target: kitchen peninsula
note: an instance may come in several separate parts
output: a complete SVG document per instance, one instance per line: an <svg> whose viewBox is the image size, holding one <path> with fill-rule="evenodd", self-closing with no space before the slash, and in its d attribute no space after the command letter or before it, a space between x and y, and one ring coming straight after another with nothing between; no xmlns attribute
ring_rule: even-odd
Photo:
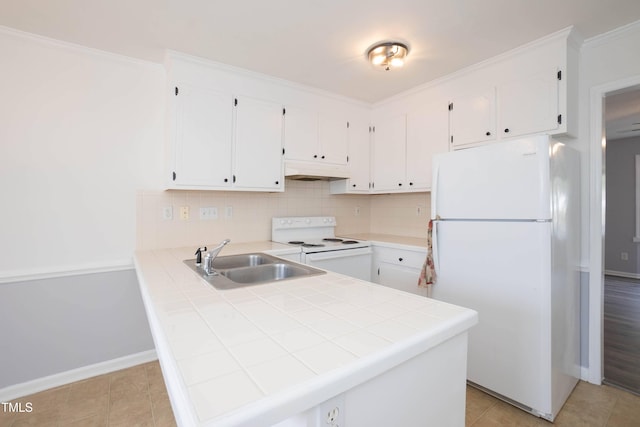
<svg viewBox="0 0 640 427"><path fill-rule="evenodd" d="M424 426L426 420L438 426L464 426L465 415L467 330L477 323L477 312L333 273L220 291L215 289L184 265L183 260L193 258L193 247L137 252L135 262L142 296L177 423L182 426L315 426L324 425L329 412L345 426L382 425ZM221 255L262 252L280 256L291 250L290 246L267 242L229 244Z"/></svg>

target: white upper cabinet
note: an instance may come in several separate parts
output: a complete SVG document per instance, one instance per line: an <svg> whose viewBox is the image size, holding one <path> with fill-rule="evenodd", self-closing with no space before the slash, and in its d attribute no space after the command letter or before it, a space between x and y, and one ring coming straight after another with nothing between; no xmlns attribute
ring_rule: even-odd
<svg viewBox="0 0 640 427"><path fill-rule="evenodd" d="M434 104L423 109L409 113L407 117L406 158L406 181L410 190L430 190L432 178L432 159L435 154L447 152L449 148L448 133L448 110L445 104Z"/></svg>
<svg viewBox="0 0 640 427"><path fill-rule="evenodd" d="M345 118L319 113L318 140L318 155L320 159L328 163L339 164L343 165L347 163L348 144L348 122Z"/></svg>
<svg viewBox="0 0 640 427"><path fill-rule="evenodd" d="M168 177L167 189L198 189L252 191L284 191L286 172L294 176L299 169L314 176L348 177L349 133L349 115L368 123L370 111L368 106L301 89L285 82L276 82L272 79L175 52L169 52L164 59L171 93L168 99L167 132L166 144ZM363 157L358 141L354 162L358 177L354 182L365 181L368 189L368 165L362 163L365 156L368 163L368 150Z"/></svg>
<svg viewBox="0 0 640 427"><path fill-rule="evenodd" d="M495 88L491 87L480 91L455 98L449 105L450 141L453 147L466 146L496 139L496 99Z"/></svg>
<svg viewBox="0 0 640 427"><path fill-rule="evenodd" d="M233 98L230 94L226 94L188 84L174 85L172 96L174 105L172 117L174 134L173 155L174 159L171 179L176 187L186 186L205 187L230 187L232 183L231 161L232 151L233 109Z"/></svg>
<svg viewBox="0 0 640 427"><path fill-rule="evenodd" d="M284 138L285 154L285 160L293 160L310 161L317 160L318 152L318 116L317 112L296 107L287 106L285 110Z"/></svg>
<svg viewBox="0 0 640 427"><path fill-rule="evenodd" d="M342 180L333 180L330 184L331 194L360 193L369 193L370 189L370 172L371 156L370 141L371 127L368 122L362 121L350 121L348 125L348 167L350 178Z"/></svg>
<svg viewBox="0 0 640 427"><path fill-rule="evenodd" d="M170 91L167 129L169 189L211 189L257 191L284 191L284 176L314 176L335 178L330 185L332 193L377 193L427 191L431 188L432 163L433 154L541 133L575 135L577 122L579 45L572 36L571 29L566 29L489 60L419 87L398 97L370 106L300 89L291 85L174 52L167 54L166 63Z"/></svg>
<svg viewBox="0 0 640 427"><path fill-rule="evenodd" d="M450 115L450 140L452 149L460 149L532 134L575 134L577 119L578 82L576 72L578 61L578 47L569 28L516 50L494 62L484 64L455 78L439 87L440 92L449 92L452 99Z"/></svg>
<svg viewBox="0 0 640 427"><path fill-rule="evenodd" d="M316 162L326 164L336 164L345 165L347 161L347 152L348 148L347 141L348 132L346 119L316 112L312 110L308 110L293 106L287 106L285 117L285 160Z"/></svg>
<svg viewBox="0 0 640 427"><path fill-rule="evenodd" d="M168 189L250 191L284 191L283 120L283 103L277 102L273 86L219 67L203 60L172 52L165 57L170 91L168 101L167 143ZM253 96L241 95L257 93Z"/></svg>
<svg viewBox="0 0 640 427"><path fill-rule="evenodd" d="M233 184L235 188L258 189L270 190L274 191L283 189L284 185L282 158L283 109L281 105L274 103L246 97L238 97L236 104L236 118L234 154L234 170Z"/></svg>
<svg viewBox="0 0 640 427"><path fill-rule="evenodd" d="M175 83L174 88L171 126L174 131L170 152L174 159L170 163L171 182L168 188L185 189L283 191L282 118L282 105L245 97L237 98L232 95L212 90L205 85L200 86L190 83Z"/></svg>
<svg viewBox="0 0 640 427"><path fill-rule="evenodd" d="M450 141L453 149L464 148L504 139L539 133L547 133L551 134L567 132L567 127L562 125L567 115L561 105L561 89L566 86L562 84L563 72L559 63L541 67L525 66L515 67L513 72L494 88L488 89L475 94L454 99L450 105Z"/></svg>
<svg viewBox="0 0 640 427"><path fill-rule="evenodd" d="M370 180L370 127L368 123L364 122L353 121L349 123L348 158L348 164L350 171L351 177L347 182L350 192L369 192Z"/></svg>
<svg viewBox="0 0 640 427"><path fill-rule="evenodd" d="M373 178L372 181L372 190L375 192L394 192L403 190L408 188L405 181L406 177L406 115L403 114L381 119L374 127L373 144L372 167Z"/></svg>
<svg viewBox="0 0 640 427"><path fill-rule="evenodd" d="M432 104L413 110L408 113L380 120L376 125L373 137L373 154L372 158L373 182L372 189L373 193L396 192L406 192L429 191L431 187L432 159L435 154L448 151L449 146L448 139L448 111L446 103Z"/></svg>
<svg viewBox="0 0 640 427"><path fill-rule="evenodd" d="M558 129L562 123L562 116L559 103L559 88L562 77L562 71L556 66L551 66L535 72L526 70L518 75L514 80L501 85L498 89L500 133L503 138L513 137L541 132L550 132Z"/></svg>

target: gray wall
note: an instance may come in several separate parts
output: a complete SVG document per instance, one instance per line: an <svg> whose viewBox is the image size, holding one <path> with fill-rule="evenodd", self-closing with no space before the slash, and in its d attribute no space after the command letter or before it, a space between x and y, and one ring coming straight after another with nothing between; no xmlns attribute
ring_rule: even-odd
<svg viewBox="0 0 640 427"><path fill-rule="evenodd" d="M114 272L91 274L4 284L0 284L0 389L43 377L118 358L154 349L134 269Z"/></svg>
<svg viewBox="0 0 640 427"><path fill-rule="evenodd" d="M605 242L605 270L633 274L639 274L640 251L638 249L639 244L632 241L635 234L635 195L636 187L635 156L640 154L640 137L608 141L606 151L606 219ZM621 260L621 252L628 252L628 260Z"/></svg>
<svg viewBox="0 0 640 427"><path fill-rule="evenodd" d="M589 367L589 272L581 272L580 275L580 365L583 367Z"/></svg>

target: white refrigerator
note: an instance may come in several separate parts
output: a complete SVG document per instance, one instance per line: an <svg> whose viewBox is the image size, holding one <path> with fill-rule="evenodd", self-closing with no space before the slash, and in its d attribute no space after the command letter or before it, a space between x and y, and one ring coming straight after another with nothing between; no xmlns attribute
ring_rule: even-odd
<svg viewBox="0 0 640 427"><path fill-rule="evenodd" d="M558 413L577 382L580 371L579 338L579 262L580 216L579 157L573 149L546 136L538 136L441 154L434 158L432 199L433 239L433 255L437 279L433 287L433 298L476 310L479 314L479 324L469 331L468 364L468 379L472 384L536 415L552 421Z"/></svg>

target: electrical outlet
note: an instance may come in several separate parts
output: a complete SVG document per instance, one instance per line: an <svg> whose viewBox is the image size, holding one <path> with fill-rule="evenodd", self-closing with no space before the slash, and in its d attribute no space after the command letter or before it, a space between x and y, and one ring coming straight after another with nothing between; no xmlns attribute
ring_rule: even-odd
<svg viewBox="0 0 640 427"><path fill-rule="evenodd" d="M326 415L326 423L330 425L334 425L338 423L338 419L340 414L340 408L337 406L328 411Z"/></svg>
<svg viewBox="0 0 640 427"><path fill-rule="evenodd" d="M417 216L421 216L423 213L423 208L421 206L417 206L416 209L416 214Z"/></svg>
<svg viewBox="0 0 640 427"><path fill-rule="evenodd" d="M162 207L162 219L165 220L173 220L173 210L172 206Z"/></svg>
<svg viewBox="0 0 640 427"><path fill-rule="evenodd" d="M361 212L361 208L358 206L356 206L354 211L354 215L357 216L359 216Z"/></svg>
<svg viewBox="0 0 640 427"><path fill-rule="evenodd" d="M345 403L344 394L341 394L326 401L318 406L318 426L327 427L341 427L345 425L344 419Z"/></svg>
<svg viewBox="0 0 640 427"><path fill-rule="evenodd" d="M199 210L199 216L200 220L214 220L218 219L218 212L217 207L201 207Z"/></svg>
<svg viewBox="0 0 640 427"><path fill-rule="evenodd" d="M629 257L629 254L626 252L621 252L621 260L626 261L628 261Z"/></svg>
<svg viewBox="0 0 640 427"><path fill-rule="evenodd" d="M225 209L225 218L229 219L233 217L233 207L231 206L226 206Z"/></svg>
<svg viewBox="0 0 640 427"><path fill-rule="evenodd" d="M180 219L183 220L188 220L189 218L189 206L183 206L181 207L180 208Z"/></svg>

